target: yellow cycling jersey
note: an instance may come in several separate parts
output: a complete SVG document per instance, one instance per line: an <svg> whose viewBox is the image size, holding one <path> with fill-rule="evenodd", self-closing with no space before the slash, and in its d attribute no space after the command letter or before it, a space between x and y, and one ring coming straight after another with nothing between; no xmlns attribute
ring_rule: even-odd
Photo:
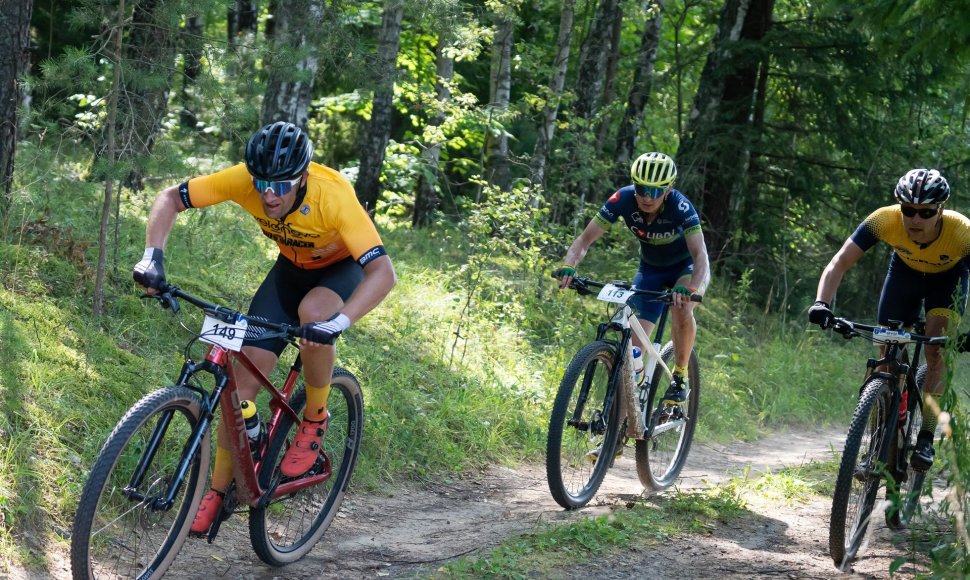
<svg viewBox="0 0 970 580"><path fill-rule="evenodd" d="M919 272L928 273L937 273L946 271L958 265L962 260L970 255L970 219L955 211L944 210L942 217L942 228L938 238L928 244L918 244L910 239L905 230L899 204L877 209L867 217L850 237L864 252L881 240L890 245L901 260L909 267Z"/></svg>
<svg viewBox="0 0 970 580"><path fill-rule="evenodd" d="M322 165L311 163L305 193L302 199L298 196L292 210L282 219L269 218L263 210L260 195L255 189L252 177L243 163L210 175L194 178L179 187L180 198L186 207L204 207L230 200L241 206L254 217L265 235L277 243L281 253L295 265L306 270L322 268L348 257L353 257L362 266L385 253L381 239L372 221L360 204L349 181L337 171Z"/></svg>

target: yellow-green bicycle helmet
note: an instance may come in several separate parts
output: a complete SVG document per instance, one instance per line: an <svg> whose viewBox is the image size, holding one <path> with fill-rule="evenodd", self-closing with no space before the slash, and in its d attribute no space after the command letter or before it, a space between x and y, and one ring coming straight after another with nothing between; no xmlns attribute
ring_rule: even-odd
<svg viewBox="0 0 970 580"><path fill-rule="evenodd" d="M673 184L677 176L677 168L672 158L662 153L656 152L641 154L633 163L631 167L631 177L634 184L644 186L665 188Z"/></svg>

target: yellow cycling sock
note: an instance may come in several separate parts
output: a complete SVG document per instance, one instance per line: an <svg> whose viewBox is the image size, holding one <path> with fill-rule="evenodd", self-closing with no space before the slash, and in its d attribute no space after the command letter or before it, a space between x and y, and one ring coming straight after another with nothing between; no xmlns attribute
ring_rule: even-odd
<svg viewBox="0 0 970 580"><path fill-rule="evenodd" d="M224 492L226 488L233 478L233 462L231 450L217 445L215 457L215 464L213 468L211 488L220 492Z"/></svg>
<svg viewBox="0 0 970 580"><path fill-rule="evenodd" d="M934 395L927 393L925 393L924 398L922 423L920 429L922 431L927 431L934 434L938 423L938 417L934 407L937 407L929 402L934 399Z"/></svg>
<svg viewBox="0 0 970 580"><path fill-rule="evenodd" d="M675 365L673 372L674 375L686 376L688 371L688 365L680 366Z"/></svg>
<svg viewBox="0 0 970 580"><path fill-rule="evenodd" d="M331 388L330 385L322 387L315 387L308 385L306 387L306 406L304 412L304 419L312 421L321 421L326 417L327 411L327 402Z"/></svg>

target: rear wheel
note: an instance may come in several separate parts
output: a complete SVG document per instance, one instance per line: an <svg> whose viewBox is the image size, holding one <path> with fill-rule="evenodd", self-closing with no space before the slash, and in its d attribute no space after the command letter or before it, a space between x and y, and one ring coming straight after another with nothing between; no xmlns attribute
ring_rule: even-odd
<svg viewBox="0 0 970 580"><path fill-rule="evenodd" d="M200 419L201 399L190 390L179 386L153 392L138 402L121 420L108 438L93 467L80 497L72 529L71 558L73 577L77 579L100 578L146 578L162 575L174 561L188 533L207 483L210 451L209 430L205 436L169 506L164 500L167 490L175 479L184 448ZM153 453L145 454L152 440L157 441ZM144 474L134 482L136 469L140 465Z"/></svg>
<svg viewBox="0 0 970 580"><path fill-rule="evenodd" d="M359 454L363 430L363 408L361 387L355 377L348 371L338 368L334 370L327 406L330 417L329 427L322 440L321 469L328 463L333 475L327 481L274 500L263 508L251 508L249 517L250 539L255 552L266 563L273 566L282 566L297 561L306 555L326 531L336 515L344 497ZM279 465L298 426L292 419L284 417L277 432L268 447L264 472L261 476L265 484L273 485L281 480ZM293 396L290 405L300 415L305 405L305 392L301 387Z"/></svg>
<svg viewBox="0 0 970 580"><path fill-rule="evenodd" d="M690 449L697 422L701 385L699 370L699 362L693 349L689 358L688 374L689 391L687 404L681 407L662 409L664 415L663 422L655 426L651 438L636 441L636 463L638 476L642 485L647 489L653 491L661 491L671 486L685 465ZM663 383L667 375L658 365L652 380L658 399L669 385ZM662 350L661 358L670 369L674 362L674 351L672 343L668 343Z"/></svg>
<svg viewBox="0 0 970 580"><path fill-rule="evenodd" d="M862 392L854 414L846 440L837 476L830 521L829 550L834 563L842 569L855 558L864 542L881 480L886 468L879 460L892 436L885 430L891 419L889 414L899 411L891 408L892 394L890 387L884 379L874 378L867 383Z"/></svg>
<svg viewBox="0 0 970 580"><path fill-rule="evenodd" d="M546 465L549 488L557 503L568 510L585 506L594 496L614 458L613 452L619 435L621 401L615 395L610 409L604 414L607 395L617 391L610 382L617 349L611 344L601 340L585 345L573 358L564 374L552 411L547 439Z"/></svg>

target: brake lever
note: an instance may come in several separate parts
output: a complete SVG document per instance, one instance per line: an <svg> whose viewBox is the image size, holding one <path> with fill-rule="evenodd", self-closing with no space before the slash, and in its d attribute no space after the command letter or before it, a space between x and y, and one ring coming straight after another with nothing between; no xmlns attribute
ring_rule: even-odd
<svg viewBox="0 0 970 580"><path fill-rule="evenodd" d="M180 304L177 299L168 292L158 294L149 294L145 293L140 296L141 299L155 299L159 301L163 309L171 309L174 315L180 311Z"/></svg>

